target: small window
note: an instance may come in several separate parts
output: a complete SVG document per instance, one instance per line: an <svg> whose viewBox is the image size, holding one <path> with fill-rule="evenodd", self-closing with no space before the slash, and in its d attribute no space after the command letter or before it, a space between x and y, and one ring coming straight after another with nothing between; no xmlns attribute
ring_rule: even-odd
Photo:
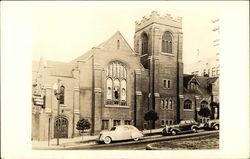
<svg viewBox="0 0 250 159"><path fill-rule="evenodd" d="M107 120L102 120L102 130L107 130L109 125L109 121Z"/></svg>
<svg viewBox="0 0 250 159"><path fill-rule="evenodd" d="M206 76L206 69L204 69L203 72L203 76Z"/></svg>
<svg viewBox="0 0 250 159"><path fill-rule="evenodd" d="M165 125L165 121L163 120L161 120L161 126L164 126Z"/></svg>
<svg viewBox="0 0 250 159"><path fill-rule="evenodd" d="M172 119L171 121L170 119L169 124L172 125L173 123Z"/></svg>
<svg viewBox="0 0 250 159"><path fill-rule="evenodd" d="M117 49L121 48L120 47L120 42L121 41L117 40Z"/></svg>
<svg viewBox="0 0 250 159"><path fill-rule="evenodd" d="M169 109L173 109L173 102L170 98L169 103Z"/></svg>
<svg viewBox="0 0 250 159"><path fill-rule="evenodd" d="M219 65L216 70L216 75L220 75L219 74L220 69L219 71Z"/></svg>
<svg viewBox="0 0 250 159"><path fill-rule="evenodd" d="M111 131L115 131L116 129L116 127L112 127L111 130Z"/></svg>
<svg viewBox="0 0 250 159"><path fill-rule="evenodd" d="M171 81L170 80L166 81L169 82L167 84L167 88L170 88L171 86Z"/></svg>
<svg viewBox="0 0 250 159"><path fill-rule="evenodd" d="M213 67L212 70L212 76L215 76L215 67Z"/></svg>
<svg viewBox="0 0 250 159"><path fill-rule="evenodd" d="M165 99L165 108L168 109L168 99Z"/></svg>
<svg viewBox="0 0 250 159"><path fill-rule="evenodd" d="M163 87L169 89L171 88L171 80L168 80L164 79L163 82Z"/></svg>
<svg viewBox="0 0 250 159"><path fill-rule="evenodd" d="M113 126L117 126L120 125L120 120L114 120L113 125Z"/></svg>
<svg viewBox="0 0 250 159"><path fill-rule="evenodd" d="M131 125L131 121L129 120L125 120L125 125Z"/></svg>
<svg viewBox="0 0 250 159"><path fill-rule="evenodd" d="M165 88L167 88L167 80L163 80L164 89Z"/></svg>
<svg viewBox="0 0 250 159"><path fill-rule="evenodd" d="M164 103L164 99L161 99L161 109L164 109L165 108Z"/></svg>
<svg viewBox="0 0 250 159"><path fill-rule="evenodd" d="M192 109L192 102L189 100L185 100L184 103L184 109Z"/></svg>
<svg viewBox="0 0 250 159"><path fill-rule="evenodd" d="M166 121L166 125L169 125L169 121L167 119Z"/></svg>

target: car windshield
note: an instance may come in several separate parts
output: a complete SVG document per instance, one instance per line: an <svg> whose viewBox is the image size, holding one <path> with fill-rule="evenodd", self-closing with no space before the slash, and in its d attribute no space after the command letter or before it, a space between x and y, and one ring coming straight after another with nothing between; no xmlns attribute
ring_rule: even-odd
<svg viewBox="0 0 250 159"><path fill-rule="evenodd" d="M116 130L116 127L112 127L111 130L112 131Z"/></svg>

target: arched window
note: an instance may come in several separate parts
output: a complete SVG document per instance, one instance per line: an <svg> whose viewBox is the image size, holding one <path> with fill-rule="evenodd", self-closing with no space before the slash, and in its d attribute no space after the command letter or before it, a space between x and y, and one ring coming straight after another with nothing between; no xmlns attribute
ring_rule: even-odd
<svg viewBox="0 0 250 159"><path fill-rule="evenodd" d="M200 109L201 108L207 107L208 103L209 102L203 101L202 101L200 105Z"/></svg>
<svg viewBox="0 0 250 159"><path fill-rule="evenodd" d="M164 109L165 108L164 103L164 99L161 99L161 109Z"/></svg>
<svg viewBox="0 0 250 159"><path fill-rule="evenodd" d="M162 37L162 52L168 53L172 53L172 38L171 33L167 31L167 32L164 33Z"/></svg>
<svg viewBox="0 0 250 159"><path fill-rule="evenodd" d="M169 109L173 109L173 102L170 98L169 103Z"/></svg>
<svg viewBox="0 0 250 159"><path fill-rule="evenodd" d="M185 100L184 103L184 109L192 109L192 101L188 100Z"/></svg>
<svg viewBox="0 0 250 159"><path fill-rule="evenodd" d="M106 87L106 104L112 105L110 104L121 105L127 105L127 71L125 65L124 65L121 63L116 61L109 64L108 68L107 66L107 71L106 76L107 74Z"/></svg>
<svg viewBox="0 0 250 159"><path fill-rule="evenodd" d="M168 99L165 99L165 108L168 109Z"/></svg>
<svg viewBox="0 0 250 159"><path fill-rule="evenodd" d="M107 91L106 96L107 102L105 103L109 104L112 104L112 83L113 83L111 78L108 78L107 81Z"/></svg>
<svg viewBox="0 0 250 159"><path fill-rule="evenodd" d="M143 33L141 39L142 37L142 45L141 50L142 48L141 53L143 55L148 53L148 37L146 33Z"/></svg>
<svg viewBox="0 0 250 159"><path fill-rule="evenodd" d="M59 102L60 104L64 104L65 91L65 87L63 86L61 86L60 89L60 95Z"/></svg>

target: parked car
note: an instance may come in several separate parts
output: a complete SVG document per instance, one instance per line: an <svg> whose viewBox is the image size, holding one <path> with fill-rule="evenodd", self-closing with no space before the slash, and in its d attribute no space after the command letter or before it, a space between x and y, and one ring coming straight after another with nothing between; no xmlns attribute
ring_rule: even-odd
<svg viewBox="0 0 250 159"><path fill-rule="evenodd" d="M101 131L99 135L98 142L103 142L107 144L111 143L113 141L125 140L132 139L136 141L142 138L143 136L142 132L140 131L135 127L131 125L121 125L119 126L115 126L110 129L110 131L106 130Z"/></svg>
<svg viewBox="0 0 250 159"><path fill-rule="evenodd" d="M179 134L177 133L188 132L197 132L197 131L199 128L198 124L195 120L191 119L187 120L181 120L179 123L175 122L177 124L173 125L166 125L164 129L162 131L162 135L164 136L169 134L174 135Z"/></svg>
<svg viewBox="0 0 250 159"><path fill-rule="evenodd" d="M219 121L218 119L213 119L215 120L211 120L205 123L204 125L204 129L207 130L211 129L215 130L219 130L219 124L220 126Z"/></svg>

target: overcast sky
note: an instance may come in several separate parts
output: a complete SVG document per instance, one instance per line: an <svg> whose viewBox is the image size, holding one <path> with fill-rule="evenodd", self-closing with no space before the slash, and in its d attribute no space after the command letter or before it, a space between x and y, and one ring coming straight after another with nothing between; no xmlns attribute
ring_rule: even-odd
<svg viewBox="0 0 250 159"><path fill-rule="evenodd" d="M199 49L201 59L213 56L216 52L213 46L213 41L216 37L215 33L212 30L214 26L210 20L220 17L218 7L214 3L210 5L206 3L198 3L194 4L181 2L159 2L140 2L134 3L130 2L110 3L89 3L85 2L80 5L59 5L55 3L50 3L49 7L46 5L41 5L38 7L34 7L32 14L32 46L33 50L32 57L33 60L39 60L42 55L46 60L66 61L70 61L86 52L93 47L103 42L119 30L131 46L133 49L133 38L135 30L135 20L141 20L143 16L149 16L153 10L158 11L159 15L170 14L174 17L181 16L183 19L183 45L183 60L185 64L192 63L197 59L197 49Z"/></svg>

